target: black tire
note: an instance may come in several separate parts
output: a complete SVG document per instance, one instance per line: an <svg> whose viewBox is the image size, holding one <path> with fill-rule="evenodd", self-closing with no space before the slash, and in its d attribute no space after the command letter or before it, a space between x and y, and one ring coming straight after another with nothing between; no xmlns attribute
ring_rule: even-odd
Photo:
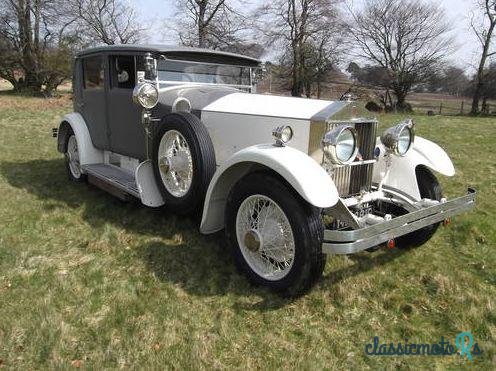
<svg viewBox="0 0 496 371"><path fill-rule="evenodd" d="M248 175L237 182L231 191L228 198L225 216L226 224L225 232L228 243L230 245L234 260L238 269L247 276L250 282L272 289L284 296L293 297L298 296L310 289L321 276L325 266L326 258L322 251L323 225L319 209L313 207L306 202L288 185L276 175L265 172L256 172ZM251 195L263 195L275 202L284 211L292 230L295 243L295 250L293 263L288 273L279 280L267 280L253 270L244 257L238 242L236 231L236 219L238 211L243 201Z"/></svg>
<svg viewBox="0 0 496 371"><path fill-rule="evenodd" d="M72 170L71 170L68 152L69 141L71 137L72 137L76 138L74 132L73 132L72 128L69 127L66 134L64 147L65 165L69 180L73 182L79 183L83 183L87 181L87 175L85 174L80 173L78 176L74 174ZM77 143L77 139L76 139L76 143ZM79 152L79 147L78 150Z"/></svg>
<svg viewBox="0 0 496 371"><path fill-rule="evenodd" d="M188 214L199 210L203 203L209 183L216 169L215 153L213 145L207 129L197 117L189 113L183 112L178 112L169 114L163 117L154 138L152 153L152 160L153 170L160 190L164 198L166 207L179 214ZM169 130L176 130L184 137L188 145L191 155L193 166L193 173L191 185L185 196L177 197L170 193L163 183L160 173L158 158L158 153L161 139Z"/></svg>
<svg viewBox="0 0 496 371"><path fill-rule="evenodd" d="M442 189L437 179L430 170L422 166L418 166L416 169L416 176L419 187L421 198L426 198L440 201L442 197ZM408 234L398 237L397 242L398 247L403 249L414 248L422 245L431 239L439 227L440 223L435 223L435 224L428 226ZM405 214L406 210L402 213Z"/></svg>

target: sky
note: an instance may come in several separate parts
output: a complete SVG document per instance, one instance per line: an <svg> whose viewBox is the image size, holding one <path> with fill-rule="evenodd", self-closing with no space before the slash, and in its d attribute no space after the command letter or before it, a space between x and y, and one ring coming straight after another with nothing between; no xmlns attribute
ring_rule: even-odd
<svg viewBox="0 0 496 371"><path fill-rule="evenodd" d="M450 58L454 64L472 70L476 64L478 46L476 38L469 29L470 19L470 12L476 0L430 0L431 2L438 3L444 8L449 21L453 28L453 35L456 41L455 49L453 54ZM128 0L138 12L141 19L146 23L150 23L151 30L148 42L173 44L175 41L174 36L164 26L167 19L173 19L175 11L174 4L175 0ZM365 0L346 0L359 7ZM261 0L250 0L251 7L264 2Z"/></svg>

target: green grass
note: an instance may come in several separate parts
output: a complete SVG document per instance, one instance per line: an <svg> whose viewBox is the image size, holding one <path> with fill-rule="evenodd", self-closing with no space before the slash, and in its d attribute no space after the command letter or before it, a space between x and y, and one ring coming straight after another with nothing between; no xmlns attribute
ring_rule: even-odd
<svg viewBox="0 0 496 371"><path fill-rule="evenodd" d="M464 194L468 184L479 190L477 211L455 218L450 228L442 228L428 244L410 252L387 251L329 258L323 279L310 293L294 301L286 300L262 289L252 287L236 272L221 235L203 237L198 231L198 221L143 207L135 203L124 204L92 186L70 183L50 132L64 113L70 111L70 103L66 99L46 100L0 95L0 366L17 369L82 367L87 368L167 367L184 368L399 368L451 368L468 367L470 362L460 357L369 357L364 354L365 345L376 335L383 341L436 342L443 336L452 342L459 331L471 331L484 353L470 364L483 369L493 369L496 362L496 229L495 225L496 189L495 120L454 117L418 117L417 134L438 142L450 153L457 169L456 177L441 179L448 197ZM390 124L401 117L383 116L383 124Z"/></svg>

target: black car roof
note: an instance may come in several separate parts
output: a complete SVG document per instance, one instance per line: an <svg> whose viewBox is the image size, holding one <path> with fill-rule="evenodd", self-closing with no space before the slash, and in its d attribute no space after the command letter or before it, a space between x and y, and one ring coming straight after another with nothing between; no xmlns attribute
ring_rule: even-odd
<svg viewBox="0 0 496 371"><path fill-rule="evenodd" d="M160 53L173 59L198 60L205 62L216 62L231 63L239 65L255 66L261 64L260 60L244 55L215 50L180 46L172 46L157 44L122 44L120 45L108 45L89 48L81 51L77 53L77 57L83 57L88 55L109 52L134 52L139 53L143 52Z"/></svg>

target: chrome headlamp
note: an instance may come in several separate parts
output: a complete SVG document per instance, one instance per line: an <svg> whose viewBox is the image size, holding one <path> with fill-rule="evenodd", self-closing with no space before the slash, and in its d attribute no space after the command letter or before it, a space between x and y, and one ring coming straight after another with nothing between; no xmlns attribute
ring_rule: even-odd
<svg viewBox="0 0 496 371"><path fill-rule="evenodd" d="M157 87L153 84L149 82L141 82L133 89L133 101L137 104L141 106L146 109L151 109L157 105L158 101L159 93Z"/></svg>
<svg viewBox="0 0 496 371"><path fill-rule="evenodd" d="M405 156L412 146L414 142L415 135L414 128L414 122L410 119L386 130L382 135L380 139L382 143L387 149L393 153L398 156Z"/></svg>
<svg viewBox="0 0 496 371"><path fill-rule="evenodd" d="M293 131L291 127L289 126L280 126L273 129L272 134L272 135L276 141L276 145L279 146L283 146L291 140L293 136Z"/></svg>
<svg viewBox="0 0 496 371"><path fill-rule="evenodd" d="M358 147L357 133L354 127L350 125L343 124L326 133L322 141L323 151L325 155L333 164L340 165L345 165L354 161L358 153L359 148Z"/></svg>

